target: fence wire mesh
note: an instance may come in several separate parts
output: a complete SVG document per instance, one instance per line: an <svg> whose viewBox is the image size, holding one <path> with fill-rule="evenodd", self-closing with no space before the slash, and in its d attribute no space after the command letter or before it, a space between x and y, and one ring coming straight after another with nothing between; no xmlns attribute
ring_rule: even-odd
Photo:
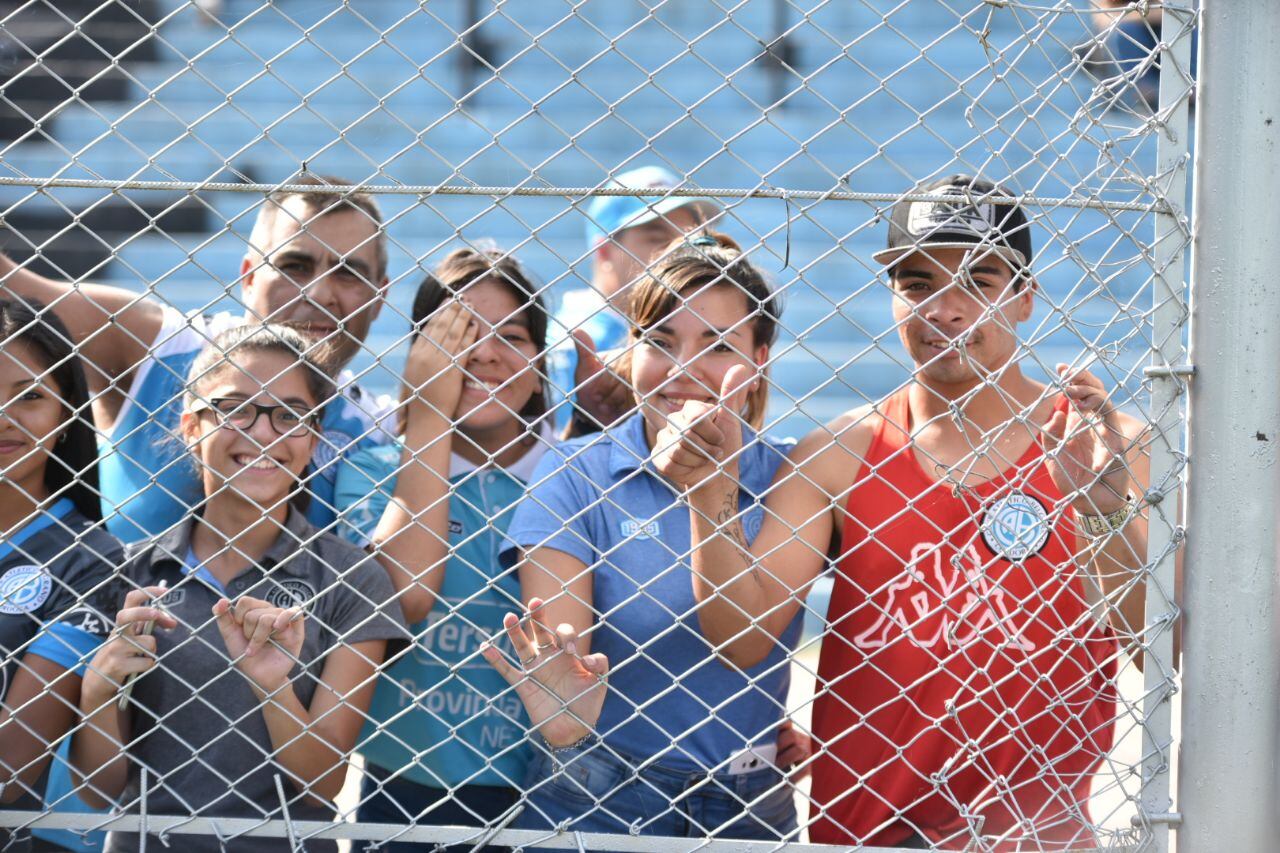
<svg viewBox="0 0 1280 853"><path fill-rule="evenodd" d="M1185 454L1187 186L1197 10L1192 3L985 0L502 3L284 0L33 0L2 3L0 411L0 840L15 851L40 842L75 850L181 844L198 849L723 849L1168 850L1175 729L1177 576Z"/></svg>

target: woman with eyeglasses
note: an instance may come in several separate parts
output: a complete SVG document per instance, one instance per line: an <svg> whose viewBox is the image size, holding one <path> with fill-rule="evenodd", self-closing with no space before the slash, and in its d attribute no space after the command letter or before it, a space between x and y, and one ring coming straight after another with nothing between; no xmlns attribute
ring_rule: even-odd
<svg viewBox="0 0 1280 853"><path fill-rule="evenodd" d="M405 636L402 622L386 571L367 554L309 524L303 514L308 493L301 479L314 449L321 407L333 394L332 381L308 353L308 343L289 327L244 326L222 333L190 368L179 432L202 479L205 498L198 512L155 539L129 546L122 574L127 589L111 640L102 646L84 679L79 705L85 723L72 740L72 763L92 796L138 813L144 786L149 813L271 819L287 816L292 820L332 820L351 751L366 713L387 640ZM187 835L183 843L187 850L279 850L281 839ZM111 833L107 850L138 849L137 834ZM298 838L306 850L337 850L335 841Z"/></svg>

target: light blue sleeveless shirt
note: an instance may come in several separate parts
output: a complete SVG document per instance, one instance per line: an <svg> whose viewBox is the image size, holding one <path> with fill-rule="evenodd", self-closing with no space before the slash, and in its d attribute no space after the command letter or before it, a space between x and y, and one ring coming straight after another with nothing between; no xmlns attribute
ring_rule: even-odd
<svg viewBox="0 0 1280 853"><path fill-rule="evenodd" d="M463 784L516 787L522 784L531 753L525 741L529 726L521 702L505 681L479 654L480 644L493 635L509 653L501 620L507 612L521 612L521 589L515 570L502 570L498 557L514 508L524 495L526 481L547 447L542 439L511 468L479 467L455 455L450 470L449 539L451 550L439 596L427 619L410 628L416 639L413 647L384 669L376 687L360 749L367 761L423 785L441 789ZM339 465L336 490L340 535L363 546L376 526L394 490L402 448L392 445L358 451Z"/></svg>
<svg viewBox="0 0 1280 853"><path fill-rule="evenodd" d="M177 433L187 372L197 356L218 333L245 322L243 317L224 312L209 316L184 314L166 306L161 330L145 360L136 368L127 399L100 450L99 472L104 514L109 531L126 544L160 534L188 515L204 494L200 478ZM322 423L323 434L307 473L312 499L307 515L311 523L324 529L337 518L333 508L336 459L359 449L389 442L392 428L392 399L363 392L346 370L336 379L340 394L326 406Z"/></svg>

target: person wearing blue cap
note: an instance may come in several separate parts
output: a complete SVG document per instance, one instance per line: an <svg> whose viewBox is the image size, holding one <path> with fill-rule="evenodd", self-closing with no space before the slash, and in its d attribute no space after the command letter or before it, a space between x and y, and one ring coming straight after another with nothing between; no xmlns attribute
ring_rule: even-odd
<svg viewBox="0 0 1280 853"><path fill-rule="evenodd" d="M669 195L681 183L677 176L660 166L646 166L623 173L608 184L612 188L653 189L653 196L601 196L593 198L587 208L586 239L592 254L592 286L566 292L554 319L553 332L560 338L548 355L548 377L551 384L557 427L576 435L589 433L617 421L631 406L631 394L604 370L601 358L625 345L629 328L625 315L628 287L676 238L705 226L722 211L712 199Z"/></svg>

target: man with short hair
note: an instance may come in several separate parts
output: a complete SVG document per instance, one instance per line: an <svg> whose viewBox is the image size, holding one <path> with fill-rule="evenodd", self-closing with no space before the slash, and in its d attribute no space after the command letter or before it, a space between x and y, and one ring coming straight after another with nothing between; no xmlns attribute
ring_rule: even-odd
<svg viewBox="0 0 1280 853"><path fill-rule="evenodd" d="M315 191L271 193L260 208L239 273L245 314L186 315L145 296L119 287L57 281L32 273L0 253L0 293L41 302L53 309L68 327L83 359L105 448L99 466L105 517L110 531L126 543L163 532L190 512L203 494L198 474L176 434L185 375L199 351L223 329L244 322L291 325L312 341L337 377L340 395L325 406L320 440L309 472L310 520L321 527L333 522L334 459L363 445L384 443L391 437L377 425L390 415L390 401L362 391L344 367L360 349L380 309L388 282L386 240L377 203L368 193L331 191L348 185L340 180L305 175L292 183L314 186Z"/></svg>
<svg viewBox="0 0 1280 853"><path fill-rule="evenodd" d="M988 181L958 174L913 190L945 199L899 202L892 211L888 247L874 256L888 267L896 330L914 365L912 378L888 398L845 414L804 438L779 470L766 502L765 522L749 547L742 531L736 468L743 432L735 413L754 376L740 366L726 379L717 403L688 402L656 440L654 465L686 492L693 523L692 566L700 626L727 663L746 669L767 657L812 585L836 553L834 585L821 650L812 730L817 744L810 839L821 844L961 848L978 839L994 850L1093 845L1088 811L1091 777L1113 743L1118 637L1142 630L1147 522L1140 501L1149 479L1141 422L1117 411L1101 380L1062 364L1048 386L1021 374L1018 325L1031 317L1037 295L1029 221L1020 206L992 200L1008 193Z"/></svg>
<svg viewBox="0 0 1280 853"><path fill-rule="evenodd" d="M555 417L559 427L570 425L573 435L593 432L614 422L633 405L627 386L614 380L604 369L596 353L606 357L625 345L629 328L625 310L629 287L676 237L702 229L722 211L712 199L669 196L665 194L681 183L673 173L653 165L626 171L609 184L613 187L655 190L652 196L595 196L587 207L586 238L592 254L592 286L566 292L554 319L566 337L553 346L548 358L548 372L556 404L570 397L573 405L559 405Z"/></svg>

